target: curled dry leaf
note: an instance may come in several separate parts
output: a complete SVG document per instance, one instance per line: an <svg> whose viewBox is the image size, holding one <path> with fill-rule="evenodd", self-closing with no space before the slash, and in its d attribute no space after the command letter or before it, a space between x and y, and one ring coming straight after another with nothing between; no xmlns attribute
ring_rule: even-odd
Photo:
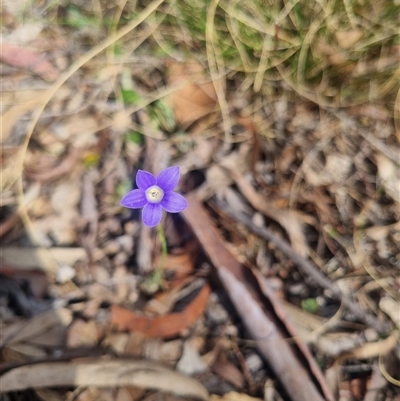
<svg viewBox="0 0 400 401"><path fill-rule="evenodd" d="M208 393L204 386L195 380L162 366L158 362L119 360L115 361L78 362L58 363L43 363L16 368L6 373L0 377L0 386L2 392L19 391L31 388L83 386L107 387L126 386L136 386L142 388L164 391L185 397L192 397L204 400L208 400Z"/></svg>
<svg viewBox="0 0 400 401"><path fill-rule="evenodd" d="M210 287L206 283L190 304L181 313L172 313L164 316L160 316L152 318L141 315L116 305L111 306L111 322L120 330L127 330L140 332L150 337L166 338L178 335L181 331L194 323L204 312L210 292Z"/></svg>

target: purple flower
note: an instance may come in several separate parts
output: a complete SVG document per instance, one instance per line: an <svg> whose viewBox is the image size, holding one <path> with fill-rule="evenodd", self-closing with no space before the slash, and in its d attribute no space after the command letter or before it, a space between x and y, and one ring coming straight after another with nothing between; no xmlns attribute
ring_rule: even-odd
<svg viewBox="0 0 400 401"><path fill-rule="evenodd" d="M172 213L177 213L183 211L187 206L187 200L181 195L172 191L178 184L180 176L180 171L178 166L174 167L170 167L164 170L156 177L152 174L143 170L139 170L136 176L136 183L138 188L131 191L122 198L120 204L125 207L134 209L143 207L142 216L143 223L149 227L153 227L160 223L162 216L162 209Z"/></svg>

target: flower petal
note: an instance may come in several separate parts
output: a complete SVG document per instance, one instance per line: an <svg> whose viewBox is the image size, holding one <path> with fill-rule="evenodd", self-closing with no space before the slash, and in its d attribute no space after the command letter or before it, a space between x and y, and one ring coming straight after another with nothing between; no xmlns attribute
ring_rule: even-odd
<svg viewBox="0 0 400 401"><path fill-rule="evenodd" d="M142 219L144 224L149 227L153 227L160 223L162 216L162 208L160 204L157 204L147 203L142 212Z"/></svg>
<svg viewBox="0 0 400 401"><path fill-rule="evenodd" d="M157 181L153 174L150 173L146 171L140 170L138 170L136 177L136 183L139 189L145 190L151 186L155 185Z"/></svg>
<svg viewBox="0 0 400 401"><path fill-rule="evenodd" d="M157 177L157 184L164 192L168 191L172 191L177 185L179 181L180 175L180 170L178 166L174 166L166 169L160 172Z"/></svg>
<svg viewBox="0 0 400 401"><path fill-rule="evenodd" d="M132 209L144 207L147 203L146 194L144 193L146 192L141 189L136 189L129 192L124 196L120 202L121 205L128 208L134 208Z"/></svg>
<svg viewBox="0 0 400 401"><path fill-rule="evenodd" d="M173 213L177 213L182 211L187 208L188 205L186 199L181 195L177 193L173 192L166 192L161 202L161 206L168 212Z"/></svg>

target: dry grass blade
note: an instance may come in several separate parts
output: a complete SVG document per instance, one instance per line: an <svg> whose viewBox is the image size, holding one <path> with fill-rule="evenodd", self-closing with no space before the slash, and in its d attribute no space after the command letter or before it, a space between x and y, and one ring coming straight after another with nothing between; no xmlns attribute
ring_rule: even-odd
<svg viewBox="0 0 400 401"><path fill-rule="evenodd" d="M354 358L359 359L367 359L385 355L392 351L398 342L399 333L396 331L391 334L388 338L384 340L371 343L367 343L362 346L340 356L338 360L341 362L345 360Z"/></svg>
<svg viewBox="0 0 400 401"><path fill-rule="evenodd" d="M11 370L0 377L0 387L3 392L20 391L31 388L58 387L83 386L109 387L122 386L134 386L168 392L185 397L192 397L204 400L208 400L208 392L198 381L173 371L154 362L146 361L134 361L122 360L120 361L108 361L68 363L45 363L22 367Z"/></svg>

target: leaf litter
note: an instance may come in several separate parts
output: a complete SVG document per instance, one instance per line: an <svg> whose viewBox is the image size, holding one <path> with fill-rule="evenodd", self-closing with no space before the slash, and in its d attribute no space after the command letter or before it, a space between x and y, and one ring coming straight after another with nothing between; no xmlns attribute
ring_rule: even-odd
<svg viewBox="0 0 400 401"><path fill-rule="evenodd" d="M270 399L309 400L359 399L368 401L398 398L399 262L399 139L395 106L397 93L394 57L398 48L389 16L396 12L384 4L341 5L343 23L339 28L330 4L322 0L315 9L294 6L280 10L276 4L245 4L172 3L159 0L147 5L134 2L90 5L73 1L44 8L34 5L32 17L40 15L40 24L24 19L25 7L7 2L4 8L5 51L2 56L2 119L1 272L1 385L7 400L147 400L161 397L230 400ZM120 208L119 199L133 187L138 169L156 174L170 166L180 166L182 175L179 190L189 199L190 211L162 217L168 253L163 256L157 232L141 225L140 212Z"/></svg>

